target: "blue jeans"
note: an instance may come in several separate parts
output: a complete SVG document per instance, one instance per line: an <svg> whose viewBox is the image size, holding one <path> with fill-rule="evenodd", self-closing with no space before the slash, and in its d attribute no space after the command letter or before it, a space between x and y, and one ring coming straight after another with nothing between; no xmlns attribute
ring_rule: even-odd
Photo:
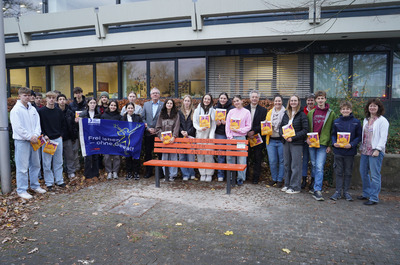
<svg viewBox="0 0 400 265"><path fill-rule="evenodd" d="M162 160L165 160L178 161L178 154L174 154L164 153L162 155ZM178 172L178 168L176 167L168 167L169 173L169 178L174 178L176 177ZM162 167L164 175L165 175L165 167Z"/></svg>
<svg viewBox="0 0 400 265"><path fill-rule="evenodd" d="M360 164L360 172L362 180L363 185L362 190L363 188L363 196L368 198L374 202L379 202L379 195L381 188L381 170L382 162L384 155L381 151L378 156L374 157L365 155L361 155Z"/></svg>
<svg viewBox="0 0 400 265"><path fill-rule="evenodd" d="M246 165L247 163L247 157L245 156L227 156L227 163L230 164L242 164ZM246 172L247 168L243 171L238 171L237 179L239 180L240 179L244 181L246 180ZM244 136L234 136L233 139L242 140L246 140L246 137ZM244 152L246 152L245 150Z"/></svg>
<svg viewBox="0 0 400 265"><path fill-rule="evenodd" d="M283 147L283 143L279 140L270 139L269 143L270 144L266 145L268 156L270 168L272 179L274 181L282 182L283 181L284 171L284 162Z"/></svg>
<svg viewBox="0 0 400 265"><path fill-rule="evenodd" d="M15 152L16 175L17 189L17 193L21 193L27 191L29 185L28 180L30 181L30 185L32 189L36 189L40 187L40 185L38 181L38 177L40 170L39 150L34 151L29 141L19 140L14 140ZM29 170L29 177L28 174L28 168Z"/></svg>
<svg viewBox="0 0 400 265"><path fill-rule="evenodd" d="M218 163L225 163L226 160L226 156L218 155L217 160ZM218 170L218 178L222 177L223 179L225 176L225 171L223 170ZM215 139L227 139L226 135L215 134Z"/></svg>
<svg viewBox="0 0 400 265"><path fill-rule="evenodd" d="M63 142L61 137L51 140L58 143L58 145L54 155L49 154L44 152L42 152L42 158L44 177L45 182L46 186L53 186L55 181L55 184L60 185L64 183L63 178Z"/></svg>
<svg viewBox="0 0 400 265"><path fill-rule="evenodd" d="M314 191L321 191L323 183L324 167L327 155L326 151L327 147L328 146L321 145L320 148L309 148L309 152L310 158L312 165L312 171L315 176L314 189Z"/></svg>
<svg viewBox="0 0 400 265"><path fill-rule="evenodd" d="M195 176L195 172L193 168L181 168L182 173L182 177L185 178L185 177L190 178L191 176ZM192 154L179 154L179 161L185 161L194 162L195 160L195 156Z"/></svg>

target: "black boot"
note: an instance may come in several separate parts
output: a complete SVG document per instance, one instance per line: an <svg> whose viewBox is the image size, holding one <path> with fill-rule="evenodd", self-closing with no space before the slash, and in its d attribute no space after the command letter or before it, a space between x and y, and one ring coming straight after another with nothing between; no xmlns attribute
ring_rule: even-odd
<svg viewBox="0 0 400 265"><path fill-rule="evenodd" d="M303 176L302 179L301 189L305 189L307 182L307 176Z"/></svg>
<svg viewBox="0 0 400 265"><path fill-rule="evenodd" d="M311 181L309 186L309 190L312 191L313 191L314 187L314 180L316 179L312 178L311 177Z"/></svg>

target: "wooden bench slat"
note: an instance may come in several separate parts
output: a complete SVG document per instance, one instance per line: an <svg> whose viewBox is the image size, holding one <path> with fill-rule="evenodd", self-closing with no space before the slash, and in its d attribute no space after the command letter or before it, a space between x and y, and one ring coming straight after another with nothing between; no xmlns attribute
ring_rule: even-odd
<svg viewBox="0 0 400 265"><path fill-rule="evenodd" d="M178 148L197 149L205 149L234 150L238 151L239 150L247 151L248 150L248 146L246 145L244 149L239 149L238 150L237 145L210 145L195 143L189 143L191 144L183 143L164 144L162 143L155 143L155 147L172 148Z"/></svg>
<svg viewBox="0 0 400 265"><path fill-rule="evenodd" d="M247 146L248 140L227 139L209 139L191 138L177 138L176 137L175 142L184 143L200 143L204 144L205 143L224 144L230 144L245 143ZM156 137L155 140L155 142L161 142L160 138Z"/></svg>
<svg viewBox="0 0 400 265"><path fill-rule="evenodd" d="M154 152L157 153L186 154L208 155L212 155L233 156L238 156L247 157L248 153L247 152L233 151L225 151L205 150L182 149L164 148L154 148Z"/></svg>
<svg viewBox="0 0 400 265"><path fill-rule="evenodd" d="M247 165L243 164L236 164L214 163L203 163L195 162L181 161L159 160L151 160L144 162L143 165L148 166L156 166L163 167L161 166L173 167L194 168L212 169L219 170L240 171L242 171L246 169Z"/></svg>

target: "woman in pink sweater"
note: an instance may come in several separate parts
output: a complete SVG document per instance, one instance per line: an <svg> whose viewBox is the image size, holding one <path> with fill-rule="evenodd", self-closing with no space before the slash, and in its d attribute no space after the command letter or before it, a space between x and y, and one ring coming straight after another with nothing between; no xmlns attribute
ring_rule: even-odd
<svg viewBox="0 0 400 265"><path fill-rule="evenodd" d="M233 98L233 104L235 107L234 109L230 110L226 118L226 124L225 128L227 139L232 139L245 140L247 134L251 129L251 115L250 111L244 108L242 99L240 95L235 95ZM232 164L236 163L236 159L238 164L247 164L247 157L243 157L227 156L227 163L232 163ZM246 170L238 172L237 183L239 186L242 185L245 180L246 176Z"/></svg>

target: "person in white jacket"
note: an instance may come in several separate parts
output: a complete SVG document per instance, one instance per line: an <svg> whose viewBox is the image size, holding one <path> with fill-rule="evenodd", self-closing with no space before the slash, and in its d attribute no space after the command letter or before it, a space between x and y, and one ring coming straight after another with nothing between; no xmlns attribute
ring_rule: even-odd
<svg viewBox="0 0 400 265"><path fill-rule="evenodd" d="M360 200L367 200L363 205L376 205L379 201L379 195L381 188L381 171L382 163L385 151L385 147L387 140L389 127L389 123L386 118L382 116L384 113L384 107L382 103L379 99L370 99L367 103L365 110L366 117L363 122L361 151L360 168L360 173L362 180L363 187L362 190L362 195L356 198Z"/></svg>
<svg viewBox="0 0 400 265"><path fill-rule="evenodd" d="M205 139L215 139L215 131L216 127L215 118L215 111L213 107L213 100L211 94L205 94L202 98L195 111L193 117L193 125L196 130L196 138ZM200 174L201 176L200 181L205 181L210 182L212 181L212 177L214 173L214 169L199 169ZM214 157L211 155L197 155L198 161L199 162L214 163ZM210 126L206 127L201 126L200 119L201 114L205 119L207 114Z"/></svg>
<svg viewBox="0 0 400 265"><path fill-rule="evenodd" d="M40 187L38 180L40 169L40 164L39 155L40 149L35 152L31 144L32 143L38 143L38 138L41 132L40 120L39 115L35 107L33 107L29 101L31 91L28 87L23 87L18 90L19 99L13 108L10 113L10 119L12 127L15 150L16 177L17 187L17 192L20 197L26 199L30 199L33 197L27 191L30 181L30 186L32 190L38 193L45 193L46 191Z"/></svg>

